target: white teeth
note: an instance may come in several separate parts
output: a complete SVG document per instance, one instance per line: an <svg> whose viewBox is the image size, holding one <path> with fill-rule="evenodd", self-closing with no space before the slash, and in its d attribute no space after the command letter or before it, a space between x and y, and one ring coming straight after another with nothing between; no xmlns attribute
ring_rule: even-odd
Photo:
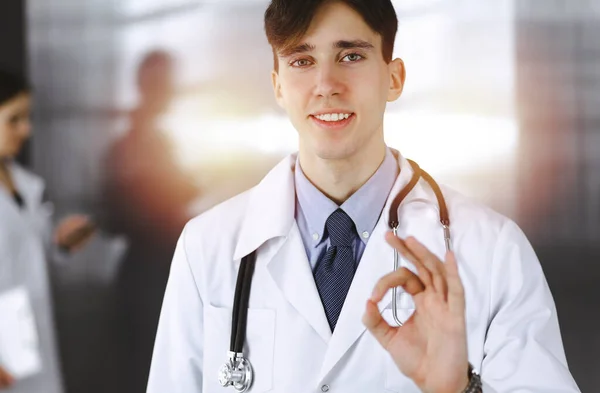
<svg viewBox="0 0 600 393"><path fill-rule="evenodd" d="M314 116L320 120L325 121L339 121L344 120L349 118L351 114L347 113L334 113L330 114L325 114Z"/></svg>

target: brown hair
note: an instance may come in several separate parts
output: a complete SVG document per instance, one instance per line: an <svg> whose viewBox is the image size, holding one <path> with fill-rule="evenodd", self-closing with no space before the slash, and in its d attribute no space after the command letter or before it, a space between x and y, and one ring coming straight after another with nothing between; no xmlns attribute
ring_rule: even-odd
<svg viewBox="0 0 600 393"><path fill-rule="evenodd" d="M267 39L273 50L275 71L278 71L278 61L277 52L286 50L298 44L301 39L308 29L313 18L320 7L331 0L272 0L264 15L264 22ZM382 52L384 60L388 63L392 61L393 48L398 25L397 17L391 0L337 0L349 6L361 15L365 22L371 29L382 37Z"/></svg>
<svg viewBox="0 0 600 393"><path fill-rule="evenodd" d="M0 70L0 107L18 96L23 93L29 93L31 89L26 79L16 74L2 70Z"/></svg>

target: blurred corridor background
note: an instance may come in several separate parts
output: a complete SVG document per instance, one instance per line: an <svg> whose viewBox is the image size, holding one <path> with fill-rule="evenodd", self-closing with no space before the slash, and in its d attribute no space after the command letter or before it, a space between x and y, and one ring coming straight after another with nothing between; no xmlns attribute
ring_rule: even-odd
<svg viewBox="0 0 600 393"><path fill-rule="evenodd" d="M139 325L151 326L159 304L176 238L188 218L256 184L277 161L296 147L296 132L273 98L270 77L272 57L262 26L267 0L12 0L0 2L0 65L29 77L34 88L34 134L21 160L44 178L58 217L72 211L90 214L102 227L102 234L71 264L50 266L64 382L68 392L142 392L138 386L147 372L145 349L154 336L151 327L136 335ZM600 392L600 295L597 289L600 278L600 4L600 0L394 0L400 23L395 54L406 62L407 81L403 96L388 108L385 127L387 143L418 162L438 180L484 202L516 221L525 231L538 254L557 305L565 347L571 370L582 392ZM167 218L169 225L151 225Z"/></svg>

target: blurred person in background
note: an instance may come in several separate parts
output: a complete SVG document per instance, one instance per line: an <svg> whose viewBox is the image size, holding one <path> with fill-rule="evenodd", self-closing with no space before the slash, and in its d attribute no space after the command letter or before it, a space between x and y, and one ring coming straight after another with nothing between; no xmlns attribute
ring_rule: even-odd
<svg viewBox="0 0 600 393"><path fill-rule="evenodd" d="M31 134L30 112L31 100L30 88L25 80L15 75L0 71L0 300L4 293L19 287L26 289L35 322L42 367L40 372L20 380L13 376L10 369L4 367L0 358L0 390L8 389L13 393L37 392L54 393L64 392L55 337L52 303L47 263L49 259L63 259L84 246L95 231L95 224L85 215L71 215L62 220L53 230L52 217L52 205L44 200L45 185L42 179L14 161Z"/></svg>
<svg viewBox="0 0 600 393"><path fill-rule="evenodd" d="M175 64L171 55L165 51L155 50L144 55L136 71L139 105L130 112L128 132L112 146L108 154L105 193L107 213L107 229L111 232L125 235L130 245L119 273L117 294L122 325L124 355L121 380L125 392L134 393L145 391L151 356L163 296L169 274L170 264L179 233L191 215L188 210L200 193L192 181L177 165L171 142L160 127L160 119L167 111L174 95L173 73Z"/></svg>

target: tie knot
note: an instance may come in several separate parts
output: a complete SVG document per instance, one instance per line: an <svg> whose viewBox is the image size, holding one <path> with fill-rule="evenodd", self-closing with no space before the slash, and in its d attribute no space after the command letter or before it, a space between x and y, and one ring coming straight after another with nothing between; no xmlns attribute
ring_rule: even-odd
<svg viewBox="0 0 600 393"><path fill-rule="evenodd" d="M326 222L326 226L330 240L331 246L352 246L356 233L355 225L351 218L341 209L338 209L329 216Z"/></svg>

